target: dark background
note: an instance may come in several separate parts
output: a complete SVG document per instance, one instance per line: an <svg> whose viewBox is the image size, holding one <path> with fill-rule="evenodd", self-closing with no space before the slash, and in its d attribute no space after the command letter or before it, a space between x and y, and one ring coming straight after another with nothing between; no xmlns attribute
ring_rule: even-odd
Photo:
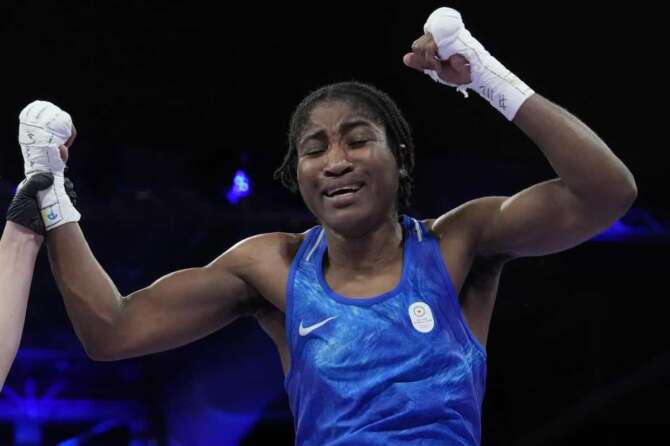
<svg viewBox="0 0 670 446"><path fill-rule="evenodd" d="M241 238L261 232L304 230L315 223L299 200L271 179L286 150L285 137L290 114L304 95L326 83L356 79L386 90L399 104L413 128L417 147L416 189L411 214L431 218L469 199L490 194L510 194L554 175L540 153L521 132L473 93L469 99L404 67L400 59L421 30L428 13L443 3L324 2L292 3L149 2L2 2L0 44L3 76L0 111L0 207L3 211L22 175L22 161L16 140L18 112L33 99L51 100L72 114L79 136L70 154L69 173L81 195L82 226L95 254L123 292L128 293L175 269L206 264ZM488 50L538 92L571 111L593 128L634 173L640 194L635 206L616 228L579 247L560 254L511 262L503 276L489 342L489 381L483 421L484 445L647 444L667 430L670 362L667 329L668 218L663 111L664 77L655 10L626 7L586 10L584 2L489 3L450 2L462 12L466 25ZM136 445L291 444L292 420L283 391L281 367L271 344L252 320L243 320L189 347L115 364L88 361L71 329L43 254L38 261L21 351L0 398L0 444L131 444ZM238 168L249 174L253 193L235 206L224 198Z"/></svg>

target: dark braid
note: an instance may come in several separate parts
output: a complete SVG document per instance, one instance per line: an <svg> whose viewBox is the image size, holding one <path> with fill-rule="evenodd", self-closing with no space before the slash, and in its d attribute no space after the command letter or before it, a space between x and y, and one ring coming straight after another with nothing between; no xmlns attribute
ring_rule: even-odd
<svg viewBox="0 0 670 446"><path fill-rule="evenodd" d="M397 201L400 212L409 206L413 185L412 173L414 168L414 146L409 125L396 104L387 94L372 86L357 82L341 82L322 87L308 95L298 106L291 117L288 138L288 149L282 164L274 173L274 178L280 180L282 184L295 193L298 189L296 176L298 153L297 141L308 122L311 111L318 105L325 102L342 101L354 107L359 107L384 126L386 137L397 164L399 172L399 187Z"/></svg>

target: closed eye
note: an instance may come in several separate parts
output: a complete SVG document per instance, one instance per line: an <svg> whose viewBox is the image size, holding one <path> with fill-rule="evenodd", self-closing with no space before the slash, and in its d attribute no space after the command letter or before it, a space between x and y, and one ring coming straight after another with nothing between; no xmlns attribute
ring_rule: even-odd
<svg viewBox="0 0 670 446"><path fill-rule="evenodd" d="M356 140L349 143L350 147L355 148L357 148L365 146L369 141L370 140Z"/></svg>
<svg viewBox="0 0 670 446"><path fill-rule="evenodd" d="M318 143L314 144L315 143L310 143L302 148L300 151L300 155L303 156L315 156L325 151L325 146L322 144Z"/></svg>
<svg viewBox="0 0 670 446"><path fill-rule="evenodd" d="M324 152L324 149L317 148L313 148L315 149L304 150L302 154L304 156L316 156Z"/></svg>

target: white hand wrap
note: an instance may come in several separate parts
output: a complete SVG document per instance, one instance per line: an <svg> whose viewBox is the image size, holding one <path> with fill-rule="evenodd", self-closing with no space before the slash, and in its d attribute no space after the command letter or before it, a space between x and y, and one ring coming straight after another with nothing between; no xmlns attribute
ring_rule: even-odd
<svg viewBox="0 0 670 446"><path fill-rule="evenodd" d="M52 186L38 193L37 197L44 223L47 231L69 222L77 222L82 217L72 204L64 188L64 177L65 163L61 157L59 147L65 143L71 135L72 129L72 121L69 114L50 102L42 101L34 101L25 107L19 114L19 133L18 137L24 160L24 171L27 178L39 172L51 172L54 176L54 182Z"/></svg>
<svg viewBox="0 0 670 446"><path fill-rule="evenodd" d="M533 94L533 90L506 68L485 49L470 33L465 27L459 12L450 8L443 7L434 11L429 17L424 26L424 32L432 35L437 46L440 59L445 61L455 54L460 54L466 58L470 64L471 78L471 84L457 85L442 80L434 70L423 71L434 80L443 84L455 87L468 98L467 89L472 89L476 91L507 118L511 121L525 100Z"/></svg>

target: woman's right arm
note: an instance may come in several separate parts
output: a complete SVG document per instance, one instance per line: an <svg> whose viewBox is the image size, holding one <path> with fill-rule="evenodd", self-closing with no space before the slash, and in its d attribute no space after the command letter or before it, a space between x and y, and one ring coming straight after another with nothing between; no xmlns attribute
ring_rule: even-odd
<svg viewBox="0 0 670 446"><path fill-rule="evenodd" d="M267 236L256 236L239 243L205 267L185 269L167 275L145 288L124 297L93 255L78 224L68 223L49 232L47 239L52 270L64 299L67 311L76 332L89 356L97 360L114 360L143 355L178 347L210 334L245 314L251 314L261 298L252 286L243 279L244 273L256 262L261 261L259 256Z"/></svg>

